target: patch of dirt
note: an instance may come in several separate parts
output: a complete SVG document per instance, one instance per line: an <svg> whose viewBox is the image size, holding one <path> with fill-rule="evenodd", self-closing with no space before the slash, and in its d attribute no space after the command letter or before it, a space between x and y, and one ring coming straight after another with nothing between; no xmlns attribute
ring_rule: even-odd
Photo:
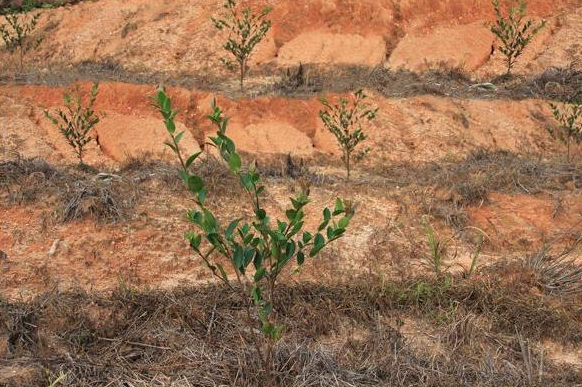
<svg viewBox="0 0 582 387"><path fill-rule="evenodd" d="M252 124L245 127L234 125L229 128L231 137L240 149L244 151L258 153L291 154L295 156L303 156L312 155L314 151L313 145L311 140L307 135L288 124L283 122L266 122L259 124Z"/></svg>
<svg viewBox="0 0 582 387"><path fill-rule="evenodd" d="M527 251L538 249L542 243L548 243L564 237L579 235L582 231L582 218L579 214L582 210L582 197L578 191L564 195L548 196L510 195L495 193L490 195L490 203L468 209L468 215L474 225L484 230L491 239L493 246L499 248L515 247Z"/></svg>
<svg viewBox="0 0 582 387"><path fill-rule="evenodd" d="M103 153L115 161L122 162L131 157L138 157L145 154L153 155L157 158L174 160L174 153L164 144L164 140L168 140L168 135L165 127L161 123L159 119L130 116L104 111L105 116L99 124L99 128L96 131L96 137ZM197 153L201 148L183 123L179 123L176 130L185 132L180 143L181 150L189 154Z"/></svg>
<svg viewBox="0 0 582 387"><path fill-rule="evenodd" d="M338 34L320 33L311 32L300 35L280 48L277 58L276 63L281 66L296 65L299 63L330 64L361 65L374 66L383 62L386 56L386 45L381 36L342 35Z"/></svg>
<svg viewBox="0 0 582 387"><path fill-rule="evenodd" d="M453 68L459 68L469 71L474 71L487 62L492 52L493 37L482 21L470 24L448 27L448 26L437 28L428 35L420 36L409 34L404 37L392 53L386 66L395 69L405 69L415 71L425 71L437 66L443 65Z"/></svg>

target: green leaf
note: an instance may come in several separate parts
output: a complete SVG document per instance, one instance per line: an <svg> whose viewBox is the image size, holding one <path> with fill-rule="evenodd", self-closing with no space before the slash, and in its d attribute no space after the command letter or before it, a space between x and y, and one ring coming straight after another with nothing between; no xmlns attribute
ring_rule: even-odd
<svg viewBox="0 0 582 387"><path fill-rule="evenodd" d="M237 220L232 221L227 228L225 232L225 235L227 239L231 239L232 235L234 231L238 225L240 223L241 219L237 219Z"/></svg>
<svg viewBox="0 0 582 387"><path fill-rule="evenodd" d="M198 193L198 199L200 203L204 203L206 196L206 192L205 188L202 188Z"/></svg>
<svg viewBox="0 0 582 387"><path fill-rule="evenodd" d="M236 245L235 248L233 255L233 263L235 267L236 268L242 273L244 274L244 252L240 245Z"/></svg>
<svg viewBox="0 0 582 387"><path fill-rule="evenodd" d="M192 175L188 177L188 179L187 184L190 191L195 194L202 190L204 188L204 184L201 178L197 176L193 175Z"/></svg>
<svg viewBox="0 0 582 387"><path fill-rule="evenodd" d="M253 263L256 270L261 270L259 269L263 268L263 258L261 254L257 253L254 257Z"/></svg>
<svg viewBox="0 0 582 387"><path fill-rule="evenodd" d="M187 215L190 222L198 224L201 224L203 220L203 216L201 212L193 210L194 211L189 211Z"/></svg>
<svg viewBox="0 0 582 387"><path fill-rule="evenodd" d="M240 171L241 165L241 160L240 156L236 153L231 153L230 157L228 162L230 170L234 173L236 173Z"/></svg>
<svg viewBox="0 0 582 387"><path fill-rule="evenodd" d="M328 227L326 232L327 236L328 239L332 239L334 235L334 228L332 227Z"/></svg>
<svg viewBox="0 0 582 387"><path fill-rule="evenodd" d="M288 220L292 222L295 218L297 214L297 212L298 211L289 209L289 210L286 211L286 216Z"/></svg>
<svg viewBox="0 0 582 387"><path fill-rule="evenodd" d="M319 233L315 236L314 245L310 253L310 257L313 257L318 254L325 245L325 240L323 236Z"/></svg>
<svg viewBox="0 0 582 387"><path fill-rule="evenodd" d="M322 231L323 230L328 226L329 222L329 220L325 220L319 225L318 230L318 231Z"/></svg>
<svg viewBox="0 0 582 387"><path fill-rule="evenodd" d="M350 218L346 216L346 217L341 218L339 222L338 223L338 228L344 229L349 225L350 219Z"/></svg>
<svg viewBox="0 0 582 387"><path fill-rule="evenodd" d="M189 157L186 162L185 165L186 168L189 168L194 161L203 153L201 152L197 152Z"/></svg>
<svg viewBox="0 0 582 387"><path fill-rule="evenodd" d="M183 136L185 132L186 131L183 131L179 133L175 136L174 140L176 144L180 144L179 143Z"/></svg>
<svg viewBox="0 0 582 387"><path fill-rule="evenodd" d="M172 121L174 120L166 120L165 123L167 129L170 134L172 135L175 133L176 127L174 122ZM178 142L177 140L176 142Z"/></svg>
<svg viewBox="0 0 582 387"><path fill-rule="evenodd" d="M283 233L286 229L287 227L287 223L279 220L277 220L278 228L279 232Z"/></svg>
<svg viewBox="0 0 582 387"><path fill-rule="evenodd" d="M252 191L254 186L254 184L251 177L248 173L245 173L241 175L241 182L244 188L248 190L248 191Z"/></svg>
<svg viewBox="0 0 582 387"><path fill-rule="evenodd" d="M186 235L186 237L189 242L191 246L195 251L199 251L200 243L201 245L202 235L194 233L193 231L189 231Z"/></svg>
<svg viewBox="0 0 582 387"><path fill-rule="evenodd" d="M270 314L271 316L272 311L272 307L271 303L267 302L268 303L265 303L259 311L259 317L261 321L266 322L267 319Z"/></svg>
<svg viewBox="0 0 582 387"><path fill-rule="evenodd" d="M178 152L177 148L174 146L175 145L167 141L163 143L170 148L176 153Z"/></svg>
<svg viewBox="0 0 582 387"><path fill-rule="evenodd" d="M261 303L262 299L262 293L261 289L257 286L256 286L252 288L251 293L251 297L253 300L255 305L259 305Z"/></svg>
<svg viewBox="0 0 582 387"><path fill-rule="evenodd" d="M218 228L218 223L216 219L213 214L209 211L205 209L204 210L204 223L208 232L216 231Z"/></svg>
<svg viewBox="0 0 582 387"><path fill-rule="evenodd" d="M283 330L283 326L281 325L276 325L272 331L271 335L270 336L273 341L278 341L281 339Z"/></svg>
<svg viewBox="0 0 582 387"><path fill-rule="evenodd" d="M216 265L219 271L220 271L221 277L224 281L228 281L228 277L226 273L226 272L221 264L217 263L216 264Z"/></svg>
<svg viewBox="0 0 582 387"><path fill-rule="evenodd" d="M305 254L301 251L300 250L297 254L297 263L299 266L303 265L303 264L305 260Z"/></svg>
<svg viewBox="0 0 582 387"><path fill-rule="evenodd" d="M330 210L326 207L323 211L324 222L325 221L329 221L331 218L331 214Z"/></svg>
<svg viewBox="0 0 582 387"><path fill-rule="evenodd" d="M333 215L338 215L344 212L345 210L344 204L343 203L341 199L337 198L335 202L334 212Z"/></svg>
<svg viewBox="0 0 582 387"><path fill-rule="evenodd" d="M259 220L263 221L266 217L266 211L263 209L257 209L256 211L255 209L255 214Z"/></svg>
<svg viewBox="0 0 582 387"><path fill-rule="evenodd" d="M254 280L255 282L259 282L265 275L266 273L266 269L262 267L263 268L258 269L255 274L254 276Z"/></svg>

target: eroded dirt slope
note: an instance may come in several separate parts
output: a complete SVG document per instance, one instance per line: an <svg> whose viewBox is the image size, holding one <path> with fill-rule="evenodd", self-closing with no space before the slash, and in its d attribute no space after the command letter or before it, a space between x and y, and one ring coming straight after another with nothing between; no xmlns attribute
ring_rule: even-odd
<svg viewBox="0 0 582 387"><path fill-rule="evenodd" d="M384 267L399 254L376 239L388 229L391 236L405 216L411 233L395 232L411 252L410 238L423 238L421 217L432 216L446 236L471 225L487 232L491 242L487 257L492 263L507 252L521 256L554 235L578 230L577 210L580 204L576 166L562 166L564 147L550 138L546 129L555 124L547 102L532 90L526 100L491 91L449 95L434 81L430 88L419 84L421 92L395 97L374 89L367 91L380 113L366 130L373 153L358 166L358 180L345 188L348 196L360 203L362 209L353 236L337 248L342 267L358 267L358 259L369 256L368 249L378 249ZM273 28L253 59L264 65L253 73L253 86L273 82L261 72L270 66L286 68L304 62L331 68L341 64L421 70L435 66L444 69L462 65L471 72L461 88L468 91L481 75L503 73L501 57L491 54L492 37L484 24L491 19L490 1L391 1L287 0L273 3ZM3 219L0 240L8 257L3 286L13 293L36 293L53 282L109 289L119 280L111 275L122 273L140 283L170 284L198 273L198 262L192 264L181 234L182 192L165 203L155 185L144 192L128 225L103 226L92 219L60 223L58 194L38 207L23 198L22 190L45 176L34 172L3 197ZM27 71L35 73L40 83L51 84L55 73L65 74L87 61L118 71L129 81L133 72L173 74L174 78L211 75L221 84L236 83L219 65L221 39L208 19L219 9L220 0L151 2L100 0L44 11L40 24L47 38L27 61ZM187 131L181 146L190 151L199 150L212 132L205 118L214 97L232 119L229 132L241 150L247 152L275 176L271 207L281 212L296 180L285 180L286 155L303 160L312 171L318 206L332 199L343 182L338 148L318 117L321 95L334 99L347 95L318 90L298 98L266 88L257 94L215 93L197 88L175 87L167 89L180 110L179 125ZM165 130L149 98L158 86L144 77L139 84L102 82L96 108L102 116L85 160L98 169L121 174L127 164L136 160L171 163L170 153L164 146ZM10 58L3 51L4 83L0 88L0 113L3 157L10 160L38 157L63 168L76 162L62 135L44 118L44 110L61 106L63 92L70 84L52 86L22 85L28 75L10 77ZM522 58L517 71L536 74L553 65L578 65L581 9L577 1L538 1L528 2L532 17L548 19L549 25ZM461 169L451 174L470 180L457 181L443 175L444 185L433 180L440 168L479 162L478 152L511 154L517 166L514 176L503 171L503 159L489 171L478 171L467 177ZM459 260L466 263L473 245L467 236L458 240ZM546 170L542 183L532 180L543 166ZM72 184L65 179L60 188L70 193ZM54 242L57 247L51 260L46 257ZM149 177L136 180L155 180L159 173L150 171ZM91 79L82 79L80 86L86 90ZM404 168L405 172L393 177L394 168ZM166 230L174 229L176 237L167 238ZM501 173L503 184L491 185ZM575 86L557 83L557 88Z"/></svg>
<svg viewBox="0 0 582 387"><path fill-rule="evenodd" d="M501 57L491 55L492 38L486 26L492 16L490 1L482 0L463 2L447 0L437 2L422 0L285 0L269 3L274 9L272 14L273 26L266 40L259 46L253 62L284 67L307 63L344 64L375 66L386 62L386 66L418 70L444 63L472 71L482 67L486 73L502 68ZM45 39L35 59L41 67L59 66L84 61L110 61L133 70L218 74L224 73L219 61L221 36L212 25L210 17L217 14L222 0L178 0L159 2L99 0L45 11L41 19L41 29L51 39ZM535 18L547 17L550 24L525 57L519 70L534 72L547 65L562 65L578 57L576 48L580 30L579 3L574 0L544 1L529 1L529 12ZM266 4L253 0L254 5Z"/></svg>

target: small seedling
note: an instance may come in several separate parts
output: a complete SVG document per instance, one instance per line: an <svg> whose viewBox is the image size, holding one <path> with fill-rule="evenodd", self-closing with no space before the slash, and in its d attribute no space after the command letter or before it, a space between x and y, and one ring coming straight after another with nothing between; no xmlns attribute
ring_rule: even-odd
<svg viewBox="0 0 582 387"><path fill-rule="evenodd" d="M435 231L431 224L425 219L423 223L429 251L423 258L423 265L433 272L438 279L450 277L450 270L452 266L450 262L457 257L457 251L451 256L449 253L449 245L463 232L471 230L477 233L477 239L473 250L471 253L471 262L469 268L463 268L463 274L464 278L470 278L478 267L484 241L487 236L481 229L474 227L467 227L457 232L450 237L446 239L441 238Z"/></svg>
<svg viewBox="0 0 582 387"><path fill-rule="evenodd" d="M507 71L506 75L510 75L518 57L520 57L525 49L536 35L546 26L546 21L543 20L536 26L532 20L525 20L526 16L527 4L525 0L507 0L508 13L505 17L502 11L502 7L499 0L492 0L494 10L496 19L490 30L500 41L497 47L500 52L506 57Z"/></svg>
<svg viewBox="0 0 582 387"><path fill-rule="evenodd" d="M51 115L49 111L45 109L45 115L49 121L53 123L59 130L73 149L79 161L80 165L84 165L83 159L86 145L92 140L90 133L93 128L101 121L94 109L94 104L98 94L99 83L94 83L88 97L88 105L84 104L85 96L78 87L71 92L66 92L63 97L65 105L65 110L57 109L56 116Z"/></svg>
<svg viewBox="0 0 582 387"><path fill-rule="evenodd" d="M251 219L243 215L229 222L226 227L206 204L207 192L203 179L191 171L193 164L202 152L187 156L182 153L179 144L184 132L177 132L175 121L177 112L172 109L171 101L163 90L159 90L154 101L163 118L170 140L165 143L175 154L181 165L180 175L193 197L196 208L186 214L195 229L185 233L192 250L199 256L216 278L241 297L241 301L246 308L245 324L248 329L245 339L256 348L258 357L265 373L263 386L273 386L274 345L282 336L284 327L277 323L274 310L279 277L293 265L297 271L308 258L314 258L330 243L343 237L354 214L353 206L337 198L333 209L323 208L323 219L315 232L302 231L306 215L305 208L309 202L309 189L305 188L290 200L291 206L285 213L286 218L272 221L262 203L265 186L261 185L261 179L254 163L245 168L233 142L226 133L229 120L223 114L222 110L214 103L209 119L217 129L216 136L211 138L209 145L215 147L231 172L238 177L241 187L247 196L253 215Z"/></svg>
<svg viewBox="0 0 582 387"><path fill-rule="evenodd" d="M27 53L37 48L42 41L43 37L33 38L32 34L36 28L41 15L40 11L32 15L31 14L32 7L27 6L23 6L20 12L7 10L3 15L4 21L0 26L0 35L4 41L5 49L13 56L17 51L19 55L20 70L22 71L24 63L24 58Z"/></svg>
<svg viewBox="0 0 582 387"><path fill-rule="evenodd" d="M430 223L425 222L424 227L428 245L429 253L424 257L424 261L427 267L432 271L433 271L437 278L441 278L446 274L448 274L450 267L446 261L447 250L448 246L452 241L453 237L444 240L438 237Z"/></svg>
<svg viewBox="0 0 582 387"><path fill-rule="evenodd" d="M354 94L354 98L351 102L345 98L341 98L338 104L332 104L325 98L320 101L326 109L320 111L319 115L325 126L336 138L342 151L342 160L344 163L348 181L350 178L352 162L361 160L371 149L367 147L355 154L354 153L360 145L367 137L363 130L363 124L367 121L372 121L376 116L378 109L373 107L365 102L367 97L361 89Z"/></svg>
<svg viewBox="0 0 582 387"><path fill-rule="evenodd" d="M229 34L227 42L222 47L233 56L238 65L239 71L239 79L241 92L244 90L244 82L248 69L248 61L255 48L264 38L271 27L271 21L265 18L271 11L271 7L265 7L260 11L253 11L250 7L246 7L240 10L236 0L226 0L223 5L226 14L218 18L211 19L217 29L221 31L226 30ZM222 61L228 69L233 69L234 67L231 61L226 58L221 58Z"/></svg>
<svg viewBox="0 0 582 387"><path fill-rule="evenodd" d="M570 150L572 141L579 145L582 141L582 103L577 102L563 104L561 107L553 103L550 103L554 116L559 125L558 128L548 127L548 131L552 137L566 144L567 148L567 162L570 163Z"/></svg>

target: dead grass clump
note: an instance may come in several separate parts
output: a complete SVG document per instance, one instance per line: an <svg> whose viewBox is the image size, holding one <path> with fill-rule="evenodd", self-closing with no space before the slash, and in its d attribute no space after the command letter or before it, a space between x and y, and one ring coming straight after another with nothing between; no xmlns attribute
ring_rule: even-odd
<svg viewBox="0 0 582 387"><path fill-rule="evenodd" d="M551 254L551 246L546 245L540 249L537 253L533 254L526 258L525 262L525 266L533 272L536 281L540 288L549 294L565 295L578 294L582 294L582 266L571 254L574 248L570 248L556 255Z"/></svg>
<svg viewBox="0 0 582 387"><path fill-rule="evenodd" d="M139 156L128 156L120 166L119 174L139 184L147 181L158 180L173 191L183 188L183 183L179 176L179 170L178 166L155 159L149 154L146 153Z"/></svg>
<svg viewBox="0 0 582 387"><path fill-rule="evenodd" d="M55 185L55 181L62 178L62 174L43 160L36 158L22 159L18 158L14 160L7 161L0 163L0 188L7 191L7 198L9 202L22 204L34 201L38 199L40 194L44 193Z"/></svg>
<svg viewBox="0 0 582 387"><path fill-rule="evenodd" d="M19 352L24 348L31 348L35 346L38 340L36 332L37 327L36 322L38 315L42 312L34 303L30 304L22 303L8 303L0 298L0 321L2 321L2 326L0 329L0 338L7 338L6 349L5 355L0 352L0 356L10 356ZM2 344L0 348L5 347Z"/></svg>
<svg viewBox="0 0 582 387"><path fill-rule="evenodd" d="M62 217L65 222L84 218L90 216L99 221L108 222L115 222L128 219L131 215L131 211L134 207L136 194L130 185L125 183L118 177L114 177L110 179L102 180L97 178L81 180L76 181L71 188L66 190L63 194Z"/></svg>
<svg viewBox="0 0 582 387"><path fill-rule="evenodd" d="M257 161L257 167L262 176L274 178L287 178L296 179L302 177L309 177L311 174L303 158L295 158L290 154L287 155L274 155L270 156L266 155Z"/></svg>
<svg viewBox="0 0 582 387"><path fill-rule="evenodd" d="M552 67L547 69L542 73L534 78L531 82L531 84L538 94L550 99L568 102L576 101L582 99L582 70L572 65L565 67Z"/></svg>

